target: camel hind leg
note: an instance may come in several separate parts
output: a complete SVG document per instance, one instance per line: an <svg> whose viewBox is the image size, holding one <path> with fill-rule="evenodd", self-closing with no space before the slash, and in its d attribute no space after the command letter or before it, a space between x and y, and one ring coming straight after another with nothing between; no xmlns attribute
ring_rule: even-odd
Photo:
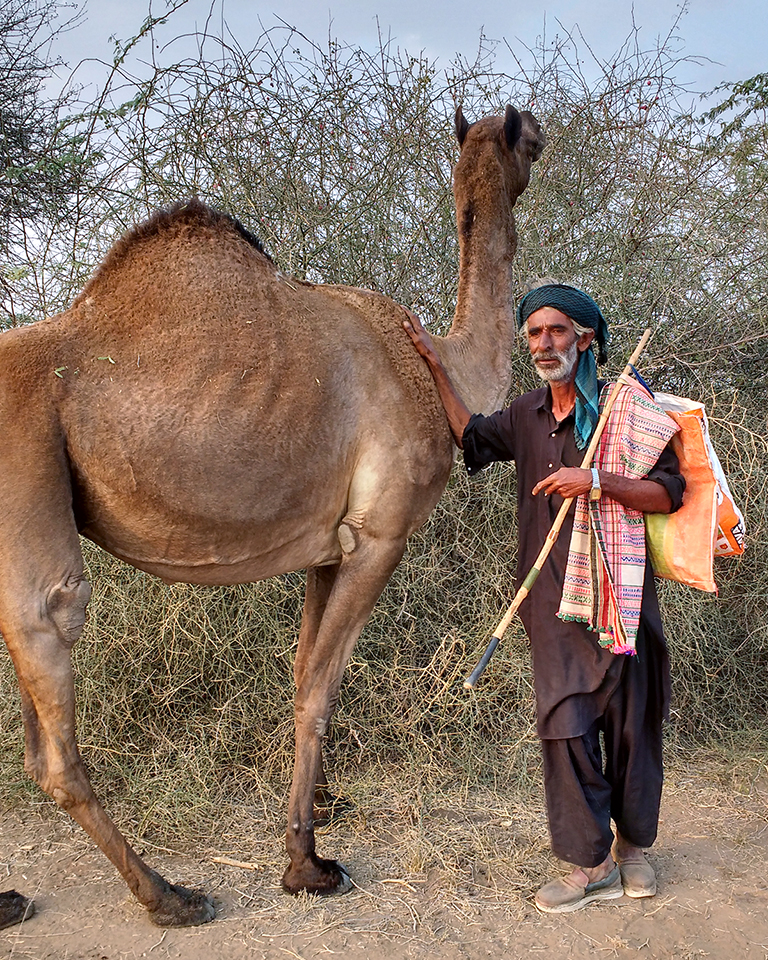
<svg viewBox="0 0 768 960"><path fill-rule="evenodd" d="M49 488L32 502L30 486L19 485L15 489L12 505L0 520L0 627L18 676L25 732L25 768L38 784L81 825L118 869L137 898L148 910L152 920L159 925L195 925L214 918L212 903L201 894L170 885L137 856L97 800L80 757L75 735L75 705L71 650L83 627L91 587L84 578L78 539L67 498L58 499ZM20 489L30 496L30 502L18 507ZM19 525L19 511L26 522Z"/></svg>
<svg viewBox="0 0 768 960"><path fill-rule="evenodd" d="M315 644L319 627L339 569L339 564L323 566L307 569L305 597L294 667L295 684L297 691L301 686L305 670ZM314 798L314 823L316 827L326 826L350 810L352 806L349 800L332 792L329 785L321 745L321 749L316 776Z"/></svg>
<svg viewBox="0 0 768 960"><path fill-rule="evenodd" d="M351 883L344 869L336 861L319 858L315 850L313 802L318 773L321 769L322 741L337 701L343 672L353 648L382 590L403 554L406 539L371 535L362 531L357 534L354 547L345 553L336 571L318 575L327 578L314 602L318 605L310 613L316 624L303 624L296 661L296 751L294 773L289 803L286 845L290 861L283 878L283 887L288 893L308 892L324 894L343 892Z"/></svg>

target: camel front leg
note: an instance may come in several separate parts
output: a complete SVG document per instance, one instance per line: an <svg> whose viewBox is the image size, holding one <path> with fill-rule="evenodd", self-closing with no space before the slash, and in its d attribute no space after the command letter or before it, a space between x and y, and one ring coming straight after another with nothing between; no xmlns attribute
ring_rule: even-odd
<svg viewBox="0 0 768 960"><path fill-rule="evenodd" d="M297 689L295 719L296 754L293 779L289 802L286 845L290 861L283 878L283 888L292 895L302 890L324 894L344 892L350 888L351 882L344 868L334 860L321 859L316 853L314 830L314 798L319 774L322 770L322 741L337 702L342 675L355 643L375 603L404 552L404 541L383 541L360 535L354 551L344 557L329 591L311 648L300 649L300 668L297 672Z"/></svg>
<svg viewBox="0 0 768 960"><path fill-rule="evenodd" d="M304 603L296 655L294 661L294 678L296 690L300 688L308 661L312 654L322 618L339 569L339 564L310 568L307 571ZM321 749L315 781L315 821L327 806L330 797Z"/></svg>
<svg viewBox="0 0 768 960"><path fill-rule="evenodd" d="M75 735L74 688L70 650L82 627L90 588L79 574L33 596L8 595L6 579L2 588L2 631L13 660L19 681L26 742L25 769L41 787L80 824L117 868L138 900L146 907L153 922L161 926L197 925L213 919L214 909L210 900L201 893L170 884L146 865L130 846L97 800L80 757Z"/></svg>

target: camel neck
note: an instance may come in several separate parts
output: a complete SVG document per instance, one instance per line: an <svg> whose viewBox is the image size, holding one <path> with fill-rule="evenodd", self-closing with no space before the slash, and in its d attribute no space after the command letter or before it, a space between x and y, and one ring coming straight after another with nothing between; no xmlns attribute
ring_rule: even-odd
<svg viewBox="0 0 768 960"><path fill-rule="evenodd" d="M474 411L490 413L502 403L509 388L511 376L511 354L515 333L514 303L511 268L516 246L516 236L511 206L503 201L486 212L470 201L458 213L460 220L460 266L457 305L451 330L438 347L445 367L467 406Z"/></svg>

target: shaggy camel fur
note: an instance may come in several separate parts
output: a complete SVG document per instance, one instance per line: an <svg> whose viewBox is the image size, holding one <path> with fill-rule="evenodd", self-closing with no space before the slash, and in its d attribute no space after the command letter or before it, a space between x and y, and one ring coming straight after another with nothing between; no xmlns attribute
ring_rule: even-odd
<svg viewBox="0 0 768 960"><path fill-rule="evenodd" d="M84 576L78 533L125 561L165 580L209 585L243 583L307 567L306 594L295 662L295 767L288 808L286 890L329 893L346 889L351 881L337 862L316 856L313 817L314 785L323 782L321 742L336 703L344 666L377 598L403 554L407 537L423 524L444 489L453 459L453 442L431 375L402 328L403 310L385 296L357 289L287 280L238 223L193 200L158 214L118 242L68 311L0 336L0 503L0 626L18 674L26 731L26 770L93 838L158 925L198 924L213 918L213 906L205 895L169 884L137 857L94 796L76 744L71 649L82 631L91 588ZM436 343L458 388L474 410L492 410L508 390L514 326L510 267L516 246L513 207L545 142L536 119L509 107L504 118L486 118L470 126L458 111L457 132L462 147L454 178L461 253L458 305L451 333Z"/></svg>

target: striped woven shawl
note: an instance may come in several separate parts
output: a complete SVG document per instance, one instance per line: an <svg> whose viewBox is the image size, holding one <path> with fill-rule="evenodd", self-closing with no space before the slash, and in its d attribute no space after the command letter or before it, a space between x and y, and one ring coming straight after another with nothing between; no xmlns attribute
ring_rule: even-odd
<svg viewBox="0 0 768 960"><path fill-rule="evenodd" d="M634 654L641 606L646 557L644 515L606 497L591 501L587 494L577 498L573 528L561 602L558 615L561 619L582 621L599 634L599 643L617 654ZM622 387L615 401L595 454L594 465L601 469L629 478L642 479L652 470L665 446L678 428L669 416L652 402L646 390L633 383ZM600 404L601 410L612 386L606 384L601 394Z"/></svg>

